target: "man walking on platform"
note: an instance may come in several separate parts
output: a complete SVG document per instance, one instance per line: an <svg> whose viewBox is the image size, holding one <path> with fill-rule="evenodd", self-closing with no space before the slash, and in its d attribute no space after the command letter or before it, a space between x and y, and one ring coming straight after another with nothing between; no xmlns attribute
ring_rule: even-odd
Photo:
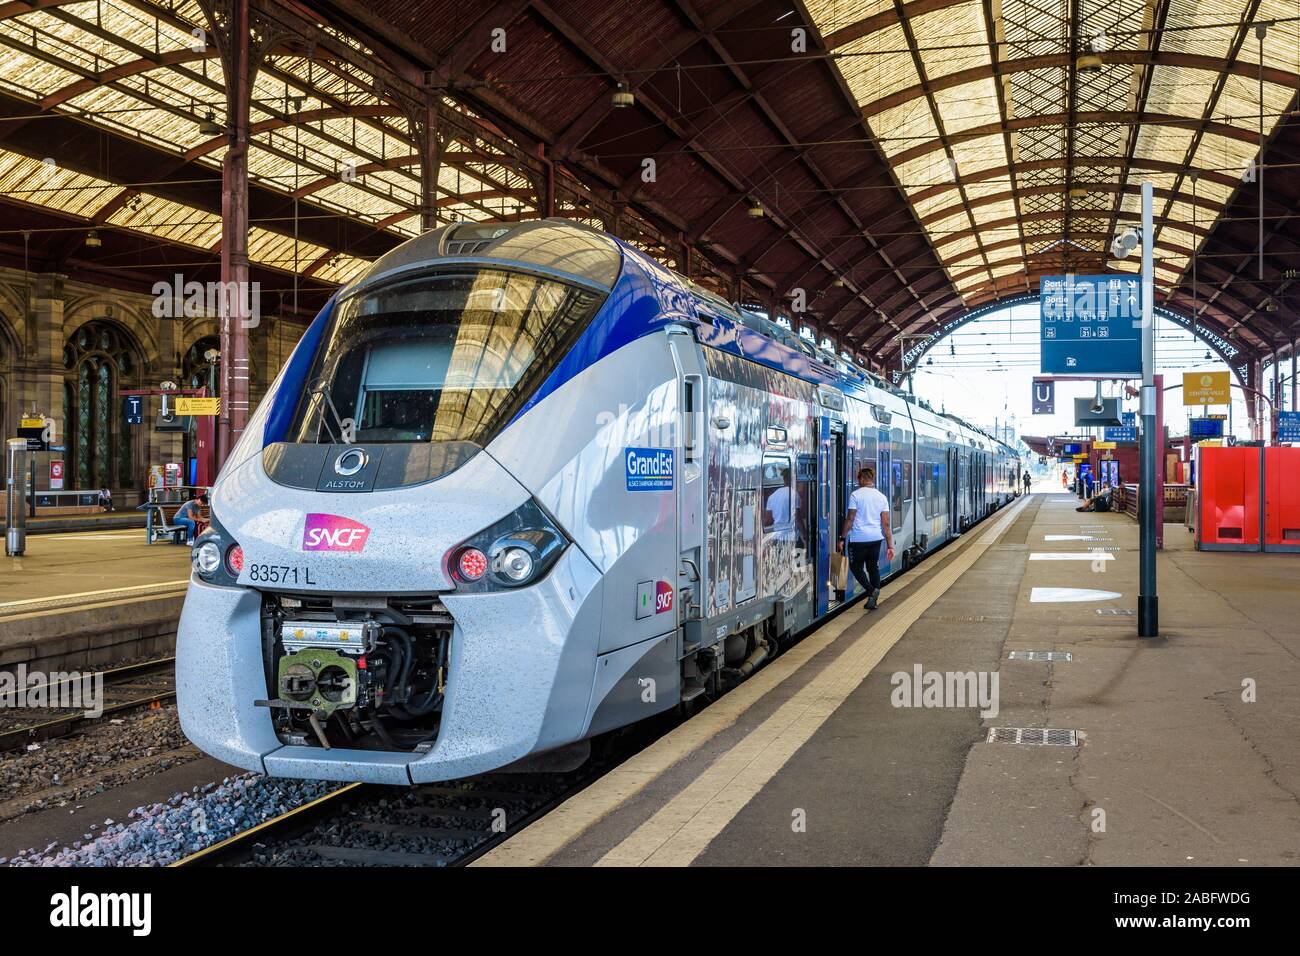
<svg viewBox="0 0 1300 956"><path fill-rule="evenodd" d="M854 577L867 593L866 609L873 610L877 607L881 583L879 559L882 542L887 546L887 560L892 561L895 554L889 518L889 501L876 487L874 469L863 467L857 474L859 486L849 497L848 510L841 534L839 548L842 554L847 540L850 569Z"/></svg>

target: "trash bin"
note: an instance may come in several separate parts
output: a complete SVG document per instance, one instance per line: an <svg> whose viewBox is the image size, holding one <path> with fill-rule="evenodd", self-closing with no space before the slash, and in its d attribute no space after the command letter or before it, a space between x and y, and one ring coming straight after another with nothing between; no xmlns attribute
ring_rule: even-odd
<svg viewBox="0 0 1300 956"><path fill-rule="evenodd" d="M26 484L28 459L27 440L23 438L12 438L7 441L8 463L6 494L6 556L19 556L25 553L26 521Z"/></svg>

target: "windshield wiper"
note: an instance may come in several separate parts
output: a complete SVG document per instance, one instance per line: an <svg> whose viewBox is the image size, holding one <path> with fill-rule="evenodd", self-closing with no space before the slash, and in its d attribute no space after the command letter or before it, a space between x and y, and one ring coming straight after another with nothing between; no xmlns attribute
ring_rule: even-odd
<svg viewBox="0 0 1300 956"><path fill-rule="evenodd" d="M344 444L353 443L346 437L348 431L332 400L328 389L322 377L314 382L309 392L315 401L323 398L337 426L337 442ZM322 420L329 423L322 414Z"/></svg>

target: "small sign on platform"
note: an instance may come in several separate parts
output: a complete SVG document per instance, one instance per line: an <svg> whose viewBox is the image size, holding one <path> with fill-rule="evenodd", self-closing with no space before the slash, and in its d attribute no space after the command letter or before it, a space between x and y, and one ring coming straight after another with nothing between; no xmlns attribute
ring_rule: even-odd
<svg viewBox="0 0 1300 956"><path fill-rule="evenodd" d="M220 397L189 398L185 397L177 397L174 402L176 415L209 416L216 416L220 414Z"/></svg>

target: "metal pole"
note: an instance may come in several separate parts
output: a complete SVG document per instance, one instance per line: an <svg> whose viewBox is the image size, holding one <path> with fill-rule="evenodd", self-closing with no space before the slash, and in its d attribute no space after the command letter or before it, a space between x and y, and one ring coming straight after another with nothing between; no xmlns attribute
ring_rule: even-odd
<svg viewBox="0 0 1300 956"><path fill-rule="evenodd" d="M1142 184L1142 297L1142 382L1140 412L1142 425L1140 456L1140 547L1138 629L1139 637L1150 638L1158 635L1158 604L1156 574L1156 474L1157 460L1156 409L1157 397L1154 383L1153 260L1153 187L1149 181Z"/></svg>

